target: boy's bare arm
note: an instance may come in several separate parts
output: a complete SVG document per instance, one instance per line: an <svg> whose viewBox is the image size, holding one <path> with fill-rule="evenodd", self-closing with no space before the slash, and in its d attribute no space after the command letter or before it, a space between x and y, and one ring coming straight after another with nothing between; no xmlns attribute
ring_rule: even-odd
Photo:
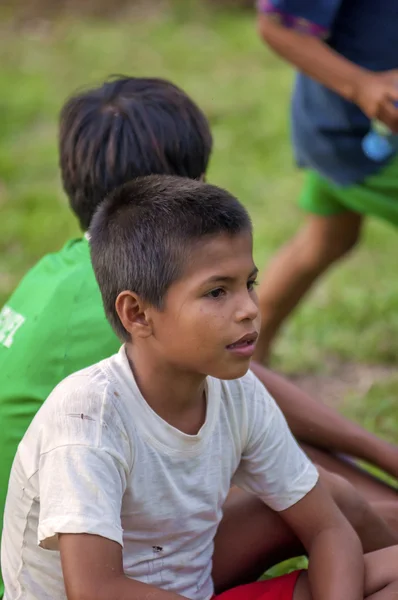
<svg viewBox="0 0 398 600"><path fill-rule="evenodd" d="M356 534L337 507L326 490L318 483L303 499L288 509L279 514L295 532L309 553L309 578L313 600L339 600L346 598L352 600L364 600L364 560L361 543Z"/></svg>
<svg viewBox="0 0 398 600"><path fill-rule="evenodd" d="M358 105L369 118L377 118L387 124L393 131L398 132L398 112L393 103L398 101L398 70L381 73L375 73L359 67L333 50L319 38L301 33L283 26L268 16L260 14L258 18L258 28L261 37L274 51L300 70L348 100Z"/></svg>
<svg viewBox="0 0 398 600"><path fill-rule="evenodd" d="M398 448L378 438L354 423L341 416L338 412L315 400L285 378L271 371L256 363L251 363L251 369L275 399L285 416L292 432L299 441L334 452L344 453L367 461L384 470L395 477L398 477Z"/></svg>
<svg viewBox="0 0 398 600"><path fill-rule="evenodd" d="M126 577L123 571L122 548L118 543L96 535L80 534L59 534L59 544L64 580L68 600L130 600L186 600L184 597Z"/></svg>

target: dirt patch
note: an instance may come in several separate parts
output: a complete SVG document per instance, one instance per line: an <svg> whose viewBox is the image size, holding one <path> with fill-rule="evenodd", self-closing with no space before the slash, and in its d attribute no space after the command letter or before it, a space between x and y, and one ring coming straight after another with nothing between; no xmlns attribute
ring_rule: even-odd
<svg viewBox="0 0 398 600"><path fill-rule="evenodd" d="M308 393L313 397L318 399L330 406L336 407L341 404L345 397L349 394L365 396L373 385L387 380L397 374L397 368L393 366L377 365L367 365L351 363L341 364L337 363L328 365L327 373L315 374L299 374L291 376L290 379L302 389Z"/></svg>

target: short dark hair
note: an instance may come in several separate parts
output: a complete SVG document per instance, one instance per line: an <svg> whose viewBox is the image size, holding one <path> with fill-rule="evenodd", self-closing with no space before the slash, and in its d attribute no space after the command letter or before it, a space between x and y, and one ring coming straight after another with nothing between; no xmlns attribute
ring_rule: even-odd
<svg viewBox="0 0 398 600"><path fill-rule="evenodd" d="M67 101L60 114L59 144L60 164L63 185L72 209L78 218L83 231L88 229L93 215L98 205L110 191L136 177L154 174L169 174L198 179L205 173L212 148L212 137L206 117L194 102L179 88L166 80L151 78L119 77L108 81L100 87L76 94Z"/></svg>
<svg viewBox="0 0 398 600"><path fill-rule="evenodd" d="M218 234L236 235L244 231L251 231L251 222L247 211L234 196L222 189L204 182L169 176L153 176L137 179L120 187L110 194L100 206L93 218L90 233L91 257L95 274L100 288L107 317L118 336L129 341L129 336L120 321L115 308L115 302L118 294L125 290L133 291L156 308L161 309L168 289L181 275L192 245Z"/></svg>

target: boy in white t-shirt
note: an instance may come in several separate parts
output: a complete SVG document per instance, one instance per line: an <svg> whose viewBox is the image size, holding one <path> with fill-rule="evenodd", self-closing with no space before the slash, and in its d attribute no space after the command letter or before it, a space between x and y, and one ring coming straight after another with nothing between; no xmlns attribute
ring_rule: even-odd
<svg viewBox="0 0 398 600"><path fill-rule="evenodd" d="M358 600L377 591L381 600L397 586L394 573L398 552L397 546L364 557L358 537L318 481L318 473L293 438L276 403L248 369L259 330L258 300L254 289L257 272L252 256L252 233L249 215L236 199L223 190L201 182L174 177L146 177L122 186L106 199L94 217L90 231L92 260L108 319L125 343L118 354L69 377L58 385L38 413L20 445L13 465L6 507L1 556L6 600L165 600L208 600L228 586L211 570L224 503L233 482L259 498L279 514L264 536L278 537L283 527L290 528L309 555L309 575L295 573L276 579L224 590L224 600ZM228 566L228 548L224 546L224 562Z"/></svg>

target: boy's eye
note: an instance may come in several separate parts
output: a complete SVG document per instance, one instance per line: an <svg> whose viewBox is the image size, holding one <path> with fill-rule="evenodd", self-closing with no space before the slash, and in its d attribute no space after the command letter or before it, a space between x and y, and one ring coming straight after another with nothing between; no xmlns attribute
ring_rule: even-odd
<svg viewBox="0 0 398 600"><path fill-rule="evenodd" d="M225 295L225 290L224 290L221 288L217 288L213 290L212 290L206 294L208 297L212 298L217 299Z"/></svg>
<svg viewBox="0 0 398 600"><path fill-rule="evenodd" d="M257 284L258 286L258 281L256 280L249 280L247 283L247 289L250 291L252 291Z"/></svg>

